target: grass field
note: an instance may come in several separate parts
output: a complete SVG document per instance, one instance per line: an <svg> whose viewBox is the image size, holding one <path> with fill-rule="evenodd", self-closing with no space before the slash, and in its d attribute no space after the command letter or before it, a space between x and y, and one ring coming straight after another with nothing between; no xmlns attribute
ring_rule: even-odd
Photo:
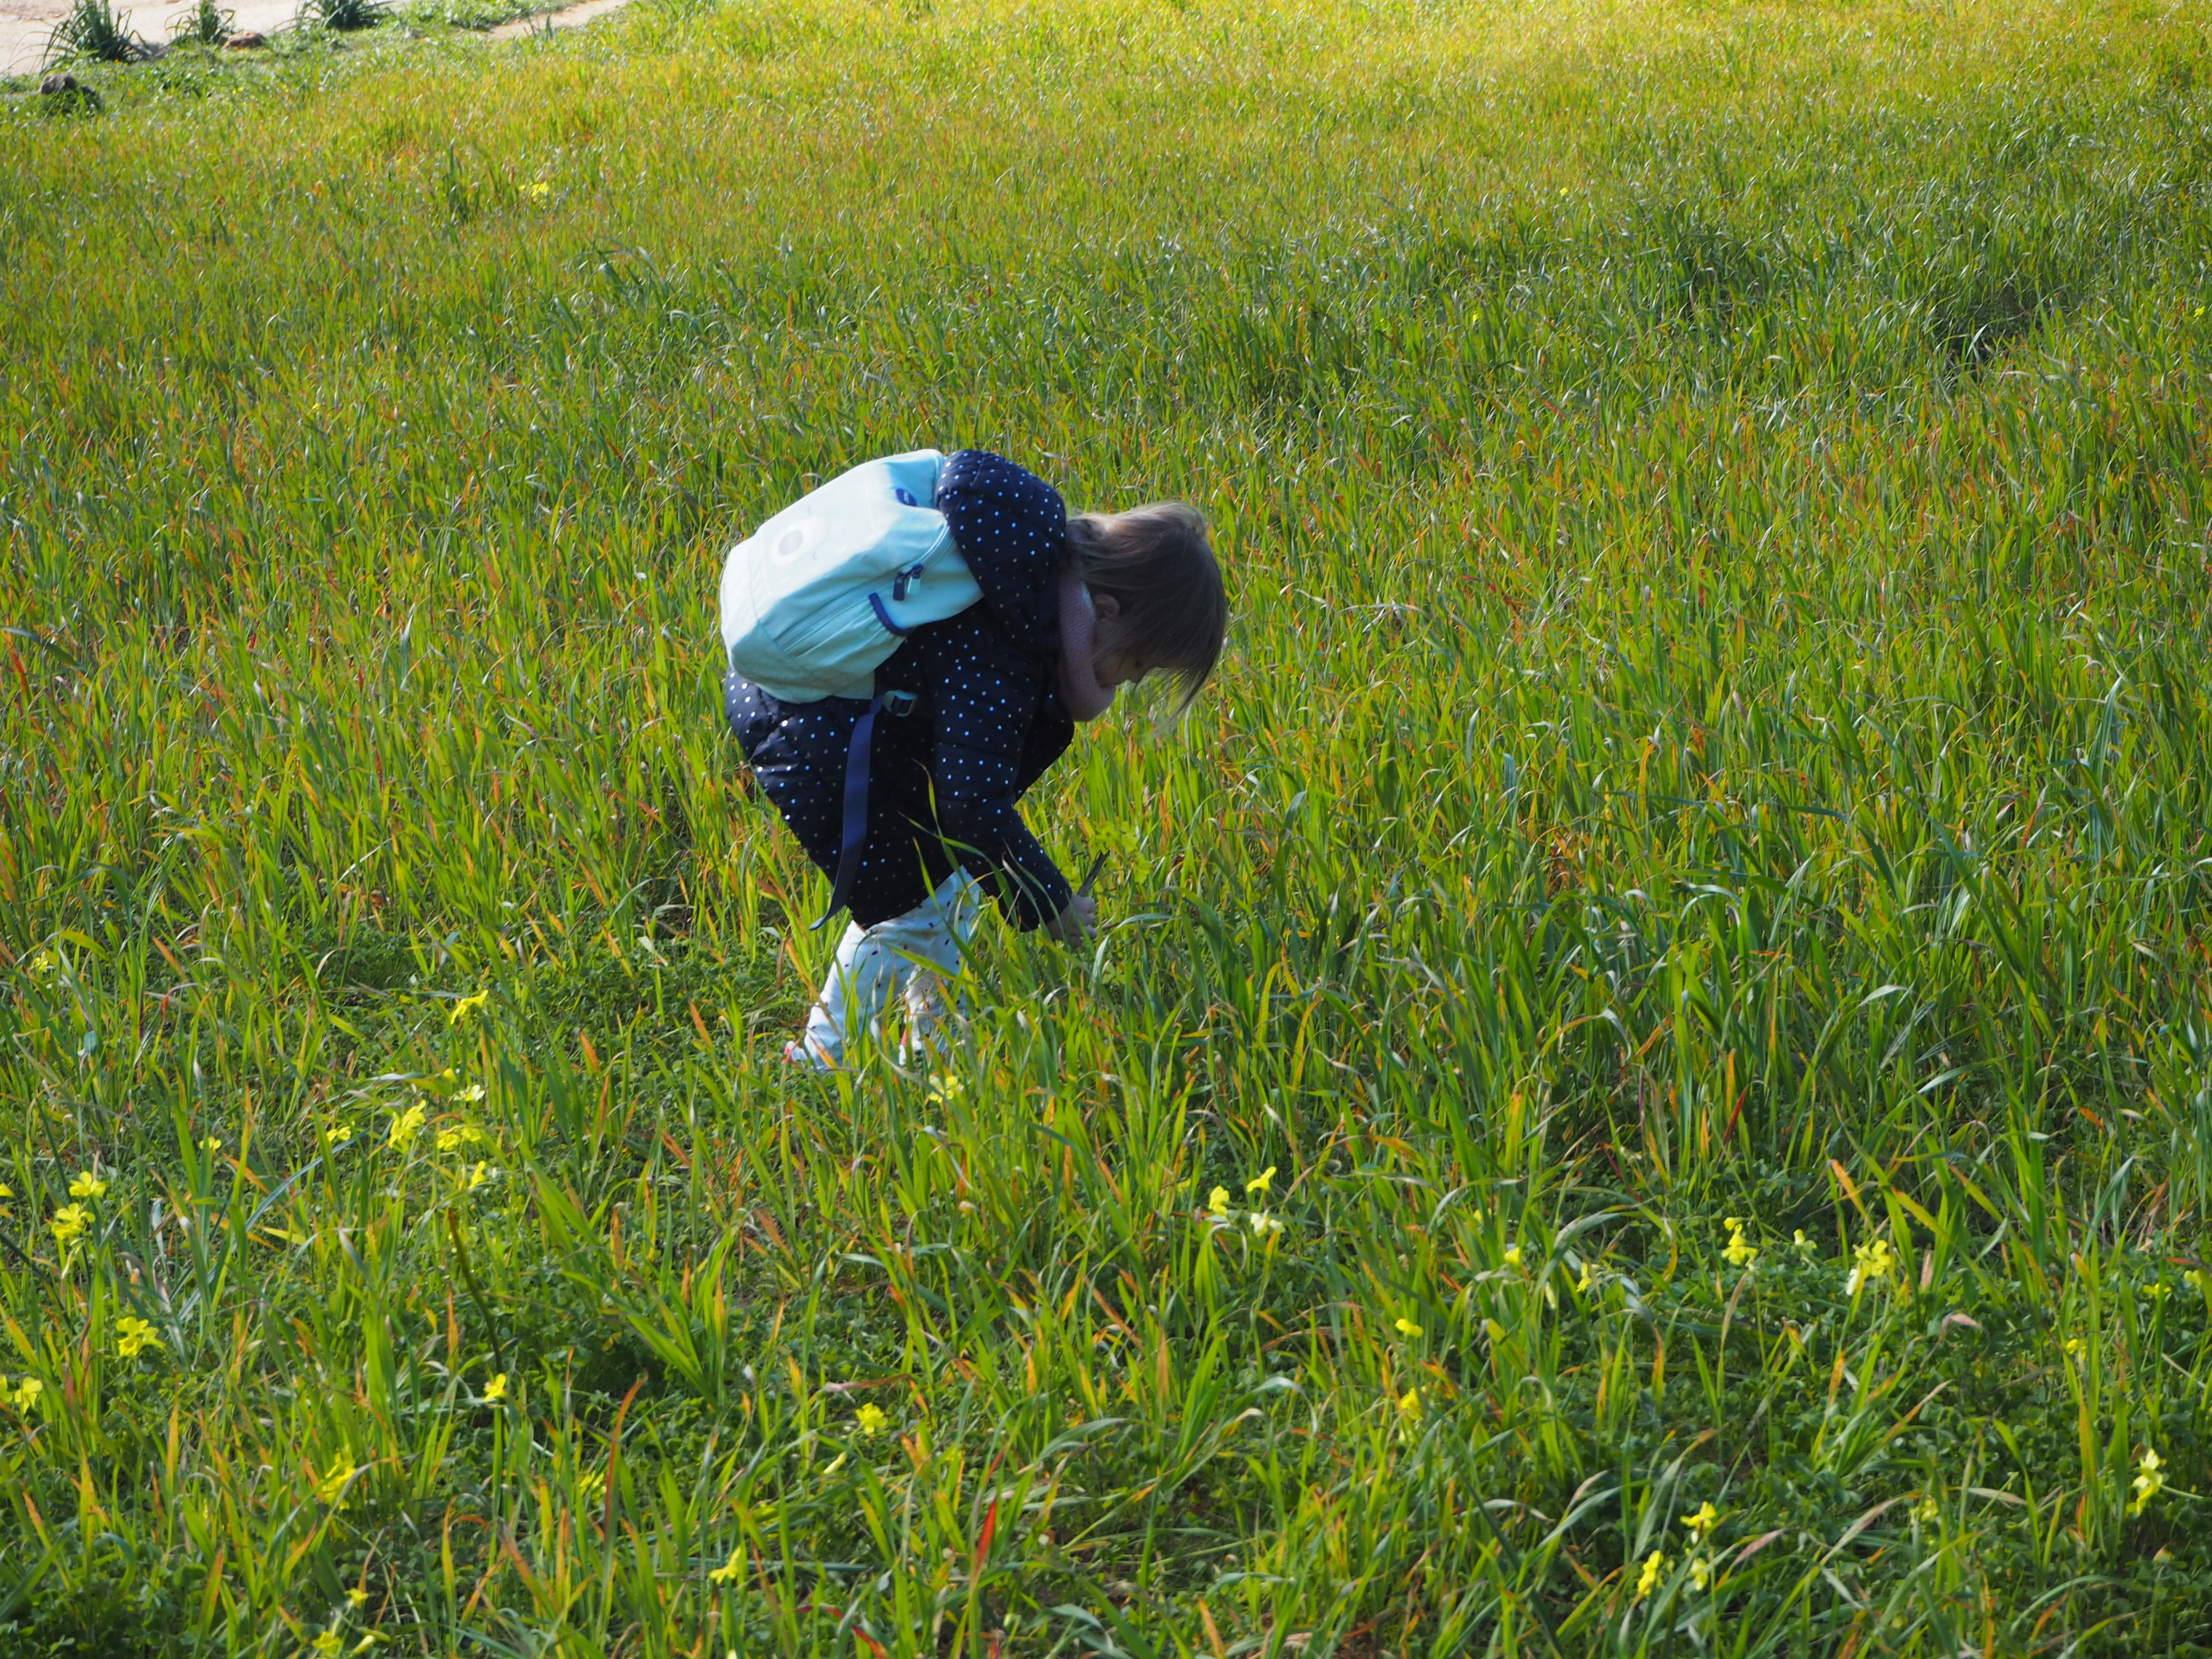
<svg viewBox="0 0 2212 1659"><path fill-rule="evenodd" d="M2212 1653L2212 557L2208 551L2212 5L1610 1L1389 5L648 1L558 42L399 41L94 71L101 111L0 100L0 1654L688 1656ZM1180 727L1130 711L1091 731L1030 804L1065 864L1113 854L1095 956L986 927L981 1011L955 1064L794 1078L776 1058L826 956L822 884L747 787L719 716L711 594L722 548L822 474L918 444L1000 447L1092 507L1182 495L1212 514L1239 614L1224 676Z"/></svg>

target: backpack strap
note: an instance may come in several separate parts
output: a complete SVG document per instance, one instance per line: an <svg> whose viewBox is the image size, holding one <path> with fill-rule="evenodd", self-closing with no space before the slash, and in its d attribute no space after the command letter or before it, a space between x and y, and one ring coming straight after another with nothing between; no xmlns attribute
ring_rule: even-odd
<svg viewBox="0 0 2212 1659"><path fill-rule="evenodd" d="M855 878L867 836L869 784L873 734L877 718L884 705L884 694L878 690L854 726L847 756L840 853L830 899L823 915L811 925L810 931L817 931L847 904L850 890Z"/></svg>
<svg viewBox="0 0 2212 1659"><path fill-rule="evenodd" d="M840 910L846 908L867 838L869 793L873 734L879 713L902 718L912 712L919 699L915 690L882 685L880 675L877 690L854 728L847 755L840 851L830 901L823 915L809 927L817 932Z"/></svg>

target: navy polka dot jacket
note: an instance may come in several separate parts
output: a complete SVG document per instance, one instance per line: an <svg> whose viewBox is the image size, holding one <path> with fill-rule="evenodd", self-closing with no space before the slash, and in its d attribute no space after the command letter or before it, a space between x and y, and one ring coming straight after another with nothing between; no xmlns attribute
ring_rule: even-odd
<svg viewBox="0 0 2212 1659"><path fill-rule="evenodd" d="M966 450L947 458L935 501L981 590L982 601L956 617L917 629L877 673L878 686L915 693L911 712L878 717L873 740L866 845L848 897L853 920L866 927L904 913L922 902L957 865L990 884L1008 918L1025 929L1059 913L1072 896L1068 882L1022 820L1018 799L1069 745L1074 726L1058 693L1059 639L1057 575L1066 555L1066 509L1058 491L1027 471L990 452ZM834 875L839 851L847 748L866 702L837 697L789 705L733 674L726 680L726 712L759 782L823 872Z"/></svg>

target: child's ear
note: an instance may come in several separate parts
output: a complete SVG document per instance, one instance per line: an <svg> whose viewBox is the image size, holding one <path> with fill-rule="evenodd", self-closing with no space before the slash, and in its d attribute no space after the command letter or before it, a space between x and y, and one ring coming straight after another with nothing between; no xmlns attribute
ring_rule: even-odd
<svg viewBox="0 0 2212 1659"><path fill-rule="evenodd" d="M1090 591L1095 617L1101 622L1110 621L1117 618L1121 612L1121 607L1117 598L1109 592L1103 592L1094 589Z"/></svg>

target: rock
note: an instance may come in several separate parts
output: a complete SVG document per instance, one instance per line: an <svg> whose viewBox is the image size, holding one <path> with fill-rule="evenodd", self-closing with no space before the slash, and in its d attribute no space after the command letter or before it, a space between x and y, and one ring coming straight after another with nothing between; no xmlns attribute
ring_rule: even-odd
<svg viewBox="0 0 2212 1659"><path fill-rule="evenodd" d="M222 44L227 50L249 50L264 47L267 44L266 35L258 31L241 31L229 35Z"/></svg>
<svg viewBox="0 0 2212 1659"><path fill-rule="evenodd" d="M65 115L100 111L104 105L95 88L79 81L72 75L57 71L44 76L40 86L40 107L46 113Z"/></svg>

